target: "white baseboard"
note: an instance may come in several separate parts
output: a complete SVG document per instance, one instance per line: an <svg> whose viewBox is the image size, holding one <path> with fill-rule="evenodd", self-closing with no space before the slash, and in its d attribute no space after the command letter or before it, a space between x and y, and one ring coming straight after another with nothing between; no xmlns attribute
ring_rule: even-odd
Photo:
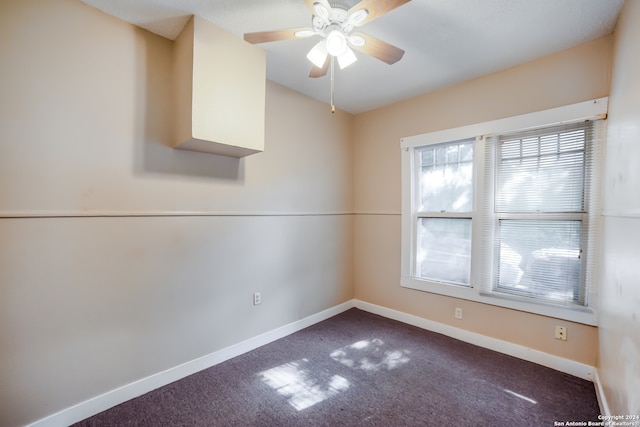
<svg viewBox="0 0 640 427"><path fill-rule="evenodd" d="M243 354L334 316L354 307L354 302L351 300L292 323L286 325L231 346L158 373L110 391L92 398L32 423L27 427L53 427L68 426L105 410L185 377Z"/></svg>
<svg viewBox="0 0 640 427"><path fill-rule="evenodd" d="M596 393L597 398L600 409L601 415L608 416L612 416L604 391L599 374L598 369L595 369L594 381L595 385Z"/></svg>
<svg viewBox="0 0 640 427"><path fill-rule="evenodd" d="M594 367L515 344L457 328L391 309L357 300L351 300L313 315L212 353L131 383L92 398L32 423L27 427L52 427L67 426L170 383L233 358L267 344L334 316L354 307L375 314L448 336L466 342L535 363L588 380L595 381L599 402L604 415L609 413L599 381Z"/></svg>
<svg viewBox="0 0 640 427"><path fill-rule="evenodd" d="M465 330L391 309L357 300L354 301L355 307L360 309L421 328L445 335L469 343L557 370L590 381L594 381L595 367L546 353L509 342Z"/></svg>

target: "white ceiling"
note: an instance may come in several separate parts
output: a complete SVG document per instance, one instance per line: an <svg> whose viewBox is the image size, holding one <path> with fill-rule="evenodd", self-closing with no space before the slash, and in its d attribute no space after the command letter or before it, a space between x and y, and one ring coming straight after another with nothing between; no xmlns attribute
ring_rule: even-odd
<svg viewBox="0 0 640 427"><path fill-rule="evenodd" d="M414 0L361 27L360 31L383 40L407 51L398 63L390 65L356 51L358 61L344 70L335 69L335 104L339 108L352 113L359 113L527 62L607 35L613 31L623 0ZM88 4L116 17L170 39L175 39L190 15L196 14L242 38L243 33L311 26L311 12L302 0L82 0ZM330 81L328 75L318 79L308 78L311 63L304 57L319 39L313 38L265 43L261 45L267 52L267 78L299 92L328 103L330 99ZM359 0L341 0L348 9Z"/></svg>

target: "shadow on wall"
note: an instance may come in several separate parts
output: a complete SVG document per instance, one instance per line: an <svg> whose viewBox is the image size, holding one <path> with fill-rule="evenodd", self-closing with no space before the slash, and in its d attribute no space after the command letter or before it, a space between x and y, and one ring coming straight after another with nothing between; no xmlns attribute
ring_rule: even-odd
<svg viewBox="0 0 640 427"><path fill-rule="evenodd" d="M135 117L136 129L134 152L134 174L139 175L175 175L224 181L228 183L236 183L240 185L244 183L244 160L220 155L175 149L172 147L173 117L172 78L172 58L173 42L137 27L135 31L140 33L140 44L137 48L138 65L136 81L143 83L136 85L135 103L139 117Z"/></svg>

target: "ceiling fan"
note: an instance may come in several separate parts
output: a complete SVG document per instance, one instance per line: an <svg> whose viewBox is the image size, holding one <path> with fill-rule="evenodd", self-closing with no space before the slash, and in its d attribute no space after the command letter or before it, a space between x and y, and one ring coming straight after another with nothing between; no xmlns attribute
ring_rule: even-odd
<svg viewBox="0 0 640 427"><path fill-rule="evenodd" d="M307 57L313 64L309 77L316 78L326 75L330 63L333 64L332 58L336 58L340 69L345 68L357 60L352 48L376 58L388 64L392 64L400 60L404 54L403 50L376 38L353 30L369 22L410 1L411 0L362 0L350 8L344 5L339 1L332 1L333 7L328 0L303 0L312 12L312 28L306 27L281 30L249 33L244 33L244 40L253 44L310 37L318 35L324 38L309 51Z"/></svg>

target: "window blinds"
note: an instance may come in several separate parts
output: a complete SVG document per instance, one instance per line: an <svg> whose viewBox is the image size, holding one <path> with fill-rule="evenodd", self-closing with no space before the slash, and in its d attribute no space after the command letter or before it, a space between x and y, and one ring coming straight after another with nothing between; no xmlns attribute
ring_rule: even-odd
<svg viewBox="0 0 640 427"><path fill-rule="evenodd" d="M485 180L486 199L481 207L482 223L482 291L497 292L566 304L588 305L590 298L590 285L597 274L595 254L599 232L599 169L601 150L602 126L596 122L577 123L494 136L486 144L484 168L486 174L493 174L494 178Z"/></svg>
<svg viewBox="0 0 640 427"><path fill-rule="evenodd" d="M585 167L586 146L591 126L588 122L570 126L563 126L499 137L497 154L496 205L496 212L585 212L584 195L585 173L590 169Z"/></svg>

